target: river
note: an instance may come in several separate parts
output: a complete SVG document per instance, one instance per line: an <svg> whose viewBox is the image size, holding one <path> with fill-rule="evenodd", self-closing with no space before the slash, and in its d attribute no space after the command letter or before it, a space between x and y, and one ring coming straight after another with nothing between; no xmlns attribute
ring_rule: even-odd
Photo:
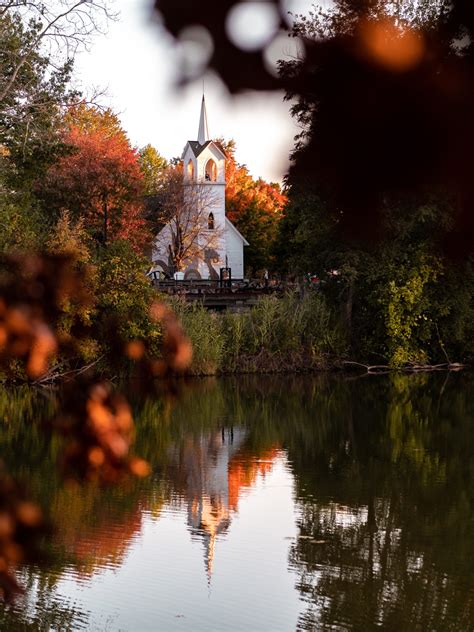
<svg viewBox="0 0 474 632"><path fill-rule="evenodd" d="M0 439L2 459L10 471L25 483L56 525L54 538L44 544L49 556L43 566L21 567L18 577L27 591L14 604L0 606L0 630L97 630L120 631L171 630L371 630L473 630L474 624L474 407L472 374L437 373L428 375L271 377L200 380L182 385L178 399L132 398L137 429L136 452L151 462L152 476L117 488L64 484L56 467L60 446L59 438L49 439L36 421L55 407L53 394L21 388L0 393Z"/></svg>

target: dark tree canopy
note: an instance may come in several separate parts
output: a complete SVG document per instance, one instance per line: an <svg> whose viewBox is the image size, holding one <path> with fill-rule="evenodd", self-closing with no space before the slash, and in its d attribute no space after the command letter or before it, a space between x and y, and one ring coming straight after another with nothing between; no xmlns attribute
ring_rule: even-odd
<svg viewBox="0 0 474 632"><path fill-rule="evenodd" d="M447 237L445 245L452 255L470 252L474 230L474 187L470 171L470 158L474 141L474 89L474 6L463 0L431 2L382 2L378 0L337 0L330 11L315 10L313 24L297 19L293 34L301 39L305 52L300 60L282 64L280 78L276 80L265 67L262 51L240 50L233 42L225 25L230 11L239 3L235 1L223 2L208 8L190 1L157 0L155 5L170 33L177 38L184 28L197 25L207 30L214 44L214 51L209 60L209 68L217 71L232 93L248 89L285 89L289 99L295 99L294 111L303 125L303 132L293 156L289 182L326 188L340 212L341 226L352 235L378 237L382 226L381 211L388 195L423 195L435 188L453 199L456 208L454 229ZM271 3L284 23L283 5L275 0Z"/></svg>

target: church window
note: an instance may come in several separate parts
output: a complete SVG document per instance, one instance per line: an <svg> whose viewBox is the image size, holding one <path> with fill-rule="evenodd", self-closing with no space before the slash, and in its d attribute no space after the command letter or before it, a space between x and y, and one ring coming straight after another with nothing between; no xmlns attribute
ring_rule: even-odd
<svg viewBox="0 0 474 632"><path fill-rule="evenodd" d="M216 164L214 160L210 159L207 164L206 167L205 176L205 180L211 182L216 182L217 178L217 168Z"/></svg>
<svg viewBox="0 0 474 632"><path fill-rule="evenodd" d="M192 159L190 159L187 166L187 172L189 180L193 180L194 178L194 165Z"/></svg>
<svg viewBox="0 0 474 632"><path fill-rule="evenodd" d="M208 229L210 230L214 230L215 226L214 216L212 212L211 212L208 217Z"/></svg>

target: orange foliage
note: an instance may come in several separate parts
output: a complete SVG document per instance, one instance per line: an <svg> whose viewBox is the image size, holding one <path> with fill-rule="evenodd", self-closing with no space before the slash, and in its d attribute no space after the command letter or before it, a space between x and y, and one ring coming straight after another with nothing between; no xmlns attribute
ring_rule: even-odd
<svg viewBox="0 0 474 632"><path fill-rule="evenodd" d="M16 594L24 592L22 587L18 584L15 574L16 568L26 560L31 561L37 560L39 556L39 544L40 540L48 530L39 506L31 502L24 494L23 490L7 475L0 470L0 596L7 601L11 601Z"/></svg>
<svg viewBox="0 0 474 632"><path fill-rule="evenodd" d="M226 213L230 220L250 243L250 247L246 251L246 263L255 271L272 267L271 249L277 235L278 225L288 201L279 184L266 182L260 178L256 180L250 175L246 166L237 163L234 156L234 146L232 142L224 146L228 156L226 163Z"/></svg>
<svg viewBox="0 0 474 632"><path fill-rule="evenodd" d="M51 358L57 350L57 343L56 338L51 329L27 307L15 307L9 309L0 297L0 353L15 357L27 357L26 370L29 377L38 378L46 373Z"/></svg>
<svg viewBox="0 0 474 632"><path fill-rule="evenodd" d="M10 378L11 360L20 361L28 377L35 380L44 377L56 355L61 351L68 353L75 349L75 341L61 330L60 323L64 303L69 302L79 305L86 309L92 305L92 298L88 292L86 270L79 272L74 269L74 259L69 256L53 255L42 257L32 255L24 257L10 257L1 260L3 276L0 282L0 367Z"/></svg>
<svg viewBox="0 0 474 632"><path fill-rule="evenodd" d="M143 214L143 175L140 168L138 152L132 148L124 132L120 129L117 119L108 113L108 116L82 108L70 117L71 121L65 143L72 148L71 153L62 157L50 170L42 187L42 197L56 209L68 209L74 216L84 218L87 224L96 235L103 235L104 221L104 213L108 214L107 239L126 239L136 250L141 251L150 239Z"/></svg>
<svg viewBox="0 0 474 632"><path fill-rule="evenodd" d="M147 477L151 471L148 463L136 457L131 456L130 451L134 438L134 424L131 409L125 398L118 393L114 392L110 384L93 382L88 385L87 381L82 384L81 393L77 393L77 383L70 385L64 392L61 412L55 422L55 426L66 438L66 448L63 455L63 468L69 479L78 475L83 479L101 483L116 483L126 478L130 473L140 478Z"/></svg>
<svg viewBox="0 0 474 632"><path fill-rule="evenodd" d="M190 342L175 315L165 303L155 302L151 308L151 318L157 322L160 322L163 328L162 359L153 361L152 360L150 368L153 375L157 377L165 377L168 372L175 372L179 374L187 369L191 364L193 352L192 346Z"/></svg>
<svg viewBox="0 0 474 632"><path fill-rule="evenodd" d="M284 208L287 202L287 197L282 193L280 185L275 183L268 183L260 178L256 180L250 175L246 166L238 164L235 159L232 148L227 148L228 158L226 162L226 199L228 210L228 214L231 221L237 223L244 208L251 206L257 206L259 210L276 219L280 219Z"/></svg>

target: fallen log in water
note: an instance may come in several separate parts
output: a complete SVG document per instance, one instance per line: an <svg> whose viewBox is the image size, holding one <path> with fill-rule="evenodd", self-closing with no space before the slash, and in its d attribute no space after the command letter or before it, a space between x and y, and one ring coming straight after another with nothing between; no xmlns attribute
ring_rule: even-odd
<svg viewBox="0 0 474 632"><path fill-rule="evenodd" d="M344 361L341 363L345 366L351 366L363 368L370 374L380 374L397 371L408 372L419 372L442 371L460 371L468 368L468 365L460 363L445 363L430 365L432 364L422 364L412 363L399 367L392 367L389 365L369 365L353 361Z"/></svg>

